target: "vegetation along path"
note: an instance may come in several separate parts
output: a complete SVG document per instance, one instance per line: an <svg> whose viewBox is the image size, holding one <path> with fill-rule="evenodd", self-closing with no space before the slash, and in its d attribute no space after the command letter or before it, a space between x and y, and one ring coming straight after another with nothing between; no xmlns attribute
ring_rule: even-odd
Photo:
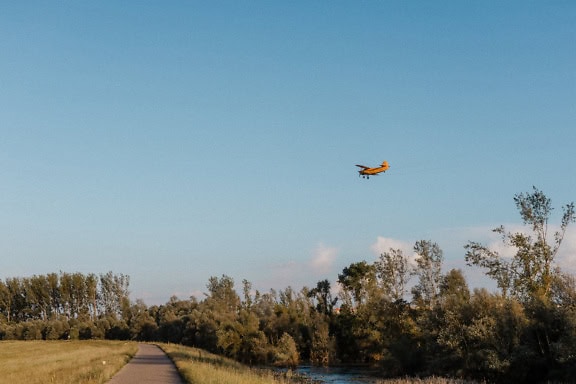
<svg viewBox="0 0 576 384"><path fill-rule="evenodd" d="M161 349L155 345L145 344L140 344L138 352L130 362L123 367L112 379L108 384L129 384L152 383L177 384L185 384L181 378L173 363Z"/></svg>

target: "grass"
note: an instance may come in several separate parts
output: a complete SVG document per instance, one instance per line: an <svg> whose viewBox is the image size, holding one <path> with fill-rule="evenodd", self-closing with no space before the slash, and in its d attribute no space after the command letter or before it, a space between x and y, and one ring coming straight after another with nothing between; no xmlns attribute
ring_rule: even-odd
<svg viewBox="0 0 576 384"><path fill-rule="evenodd" d="M134 356L138 348L137 344L133 342L94 340L88 341L0 341L0 384L43 384L47 383L70 384L98 384L108 382L116 372ZM188 384L286 384L305 381L276 374L267 370L255 370L234 361L199 349L170 344L158 344L170 357L175 363L181 375ZM441 378L417 379L405 378L393 380L382 380L379 384L462 384L466 382Z"/></svg>
<svg viewBox="0 0 576 384"><path fill-rule="evenodd" d="M69 384L97 384L106 382L137 352L137 344L132 342L94 341L0 341L0 383L44 384L48 383Z"/></svg>
<svg viewBox="0 0 576 384"><path fill-rule="evenodd" d="M173 344L156 344L166 352L175 363L181 375L188 384L280 384L312 382L311 380L303 380L301 376L295 377L274 375L272 371L251 369L237 362L220 356L214 355L202 350ZM412 378L403 378L378 381L378 384L459 384L472 383L467 381L433 377L424 379Z"/></svg>
<svg viewBox="0 0 576 384"><path fill-rule="evenodd" d="M288 379L284 379L273 374L273 371L261 370L254 370L247 367L230 359L215 355L199 349L170 344L158 344L168 355L174 362L181 375L188 384L284 384L291 383Z"/></svg>

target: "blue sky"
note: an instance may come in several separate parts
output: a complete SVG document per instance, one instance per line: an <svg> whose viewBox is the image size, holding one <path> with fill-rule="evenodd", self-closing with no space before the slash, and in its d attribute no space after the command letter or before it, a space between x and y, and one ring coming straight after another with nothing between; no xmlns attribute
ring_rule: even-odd
<svg viewBox="0 0 576 384"><path fill-rule="evenodd" d="M360 260L372 261L389 246L404 247L408 253L415 240L431 239L443 248L447 267L464 267L464 243L489 240L490 229L503 224L514 227L521 224L512 196L537 186L551 198L558 217L561 206L576 199L576 155L576 3L569 1L411 1L272 2L268 1L99 1L27 1L0 5L0 208L0 278L62 271L104 273L110 270L130 275L132 296L154 304L166 302L171 295L200 297L210 276L230 275L239 287L245 277L259 290L308 287L325 278L334 281L345 266ZM386 158L392 168L385 174L365 180L358 177L355 164L377 165ZM569 268L576 250L576 236L570 231L561 261ZM482 284L476 270L464 269L473 283Z"/></svg>

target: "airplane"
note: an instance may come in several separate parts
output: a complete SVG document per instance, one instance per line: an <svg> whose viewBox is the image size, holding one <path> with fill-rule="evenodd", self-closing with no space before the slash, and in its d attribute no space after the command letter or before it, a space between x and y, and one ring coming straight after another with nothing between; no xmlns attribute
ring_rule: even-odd
<svg viewBox="0 0 576 384"><path fill-rule="evenodd" d="M370 175L377 175L382 172L384 172L389 169L389 165L387 161L383 161L380 167L375 167L373 168L362 165L355 165L358 167L362 168L362 169L358 171L360 176L364 178L369 178Z"/></svg>

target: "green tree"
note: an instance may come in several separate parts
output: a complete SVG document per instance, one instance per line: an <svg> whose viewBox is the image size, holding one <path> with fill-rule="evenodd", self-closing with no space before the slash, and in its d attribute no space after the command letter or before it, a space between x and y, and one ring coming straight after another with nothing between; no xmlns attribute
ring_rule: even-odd
<svg viewBox="0 0 576 384"><path fill-rule="evenodd" d="M338 281L345 292L351 294L353 301L350 305L360 305L367 301L369 292L373 291L376 284L376 271L375 266L364 261L359 262L353 263L343 269L342 273L338 275Z"/></svg>
<svg viewBox="0 0 576 384"><path fill-rule="evenodd" d="M464 275L460 269L452 269L444 276L442 278L440 286L439 298L443 306L449 308L460 308L469 302L470 298L470 291Z"/></svg>
<svg viewBox="0 0 576 384"><path fill-rule="evenodd" d="M331 290L331 286L330 282L326 279L318 282L316 287L309 291L308 296L315 299L317 303L316 308L317 311L326 315L331 315L334 307L338 300L338 298L332 298Z"/></svg>
<svg viewBox="0 0 576 384"><path fill-rule="evenodd" d="M30 278L24 279L24 283L26 294L26 298L31 315L32 318L37 319L46 320L48 313L48 304L49 300L47 287L45 283L45 277L41 275L39 276L35 275Z"/></svg>
<svg viewBox="0 0 576 384"><path fill-rule="evenodd" d="M151 341L155 340L158 327L154 319L150 314L145 304L142 300L138 300L130 307L129 316L127 321L130 331L131 339L142 341Z"/></svg>
<svg viewBox="0 0 576 384"><path fill-rule="evenodd" d="M458 370L465 366L467 360L470 352L468 339L466 333L468 311L470 304L470 292L464 276L460 270L452 269L442 278L438 301L438 305L431 314L432 322L438 330L435 339L439 346L440 350L436 357L435 365L443 367L443 371Z"/></svg>
<svg viewBox="0 0 576 384"><path fill-rule="evenodd" d="M98 277L94 274L88 274L85 279L85 284L86 304L91 320L94 321L98 318Z"/></svg>
<svg viewBox="0 0 576 384"><path fill-rule="evenodd" d="M50 273L46 275L46 279L48 287L49 300L51 317L54 318L58 317L61 313L61 295L60 284L58 274L54 273Z"/></svg>
<svg viewBox="0 0 576 384"><path fill-rule="evenodd" d="M441 270L443 261L443 253L438 244L428 240L420 240L415 243L414 250L417 255L416 260L416 266L413 273L419 278L418 283L412 290L415 302L426 308L431 309L435 306L439 293L439 289L442 278Z"/></svg>
<svg viewBox="0 0 576 384"><path fill-rule="evenodd" d="M299 363L299 354L296 343L292 337L287 333L283 333L277 345L274 360L274 364L278 366L290 367L295 368Z"/></svg>
<svg viewBox="0 0 576 384"><path fill-rule="evenodd" d="M552 295L553 306L555 313L553 317L555 325L555 329L559 332L556 339L551 341L551 348L553 353L554 359L557 363L558 367L550 379L559 382L568 382L576 376L576 279L573 275L563 274L557 274L552 287L553 294Z"/></svg>
<svg viewBox="0 0 576 384"><path fill-rule="evenodd" d="M7 304L7 316L8 322L13 321L22 321L26 320L25 310L27 307L26 299L23 287L23 282L21 278L7 278L5 281L5 285L8 292L6 300Z"/></svg>
<svg viewBox="0 0 576 384"><path fill-rule="evenodd" d="M515 195L514 200L524 224L531 226L532 236L521 232L514 233L506 231L502 225L492 231L501 235L503 243L516 249L516 253L511 260L507 260L494 251L483 245L476 242L469 242L466 246L466 260L469 265L479 266L486 269L489 276L495 278L505 297L509 291L514 295L526 300L537 297L545 301L550 298L552 285L555 273L554 260L562 243L567 228L570 223L575 221L574 202L564 206L559 230L554 233L554 240L550 243L548 236L549 231L548 224L552 210L551 200L541 191L534 187L532 193L523 193Z"/></svg>
<svg viewBox="0 0 576 384"><path fill-rule="evenodd" d="M379 280L385 295L390 298L391 301L403 300L406 292L406 288L411 276L411 271L408 259L403 253L401 249L396 249L390 248L389 252L382 253L378 261L376 261L375 266Z"/></svg>
<svg viewBox="0 0 576 384"><path fill-rule="evenodd" d="M73 290L73 286L72 275L65 272L61 272L59 277L60 283L59 285L62 309L64 315L69 321L73 316L75 306Z"/></svg>
<svg viewBox="0 0 576 384"><path fill-rule="evenodd" d="M207 295L207 302L208 302L221 312L226 313L235 313L240 305L240 299L234 288L234 280L228 276L224 275L220 278L214 277L210 277L207 287L209 292Z"/></svg>
<svg viewBox="0 0 576 384"><path fill-rule="evenodd" d="M238 343L231 339L234 335L239 337L239 333L234 331L236 324L237 317L240 306L240 298L234 288L234 281L230 276L222 275L220 278L216 277L211 277L207 285L208 292L204 301L201 302L197 310L192 311L188 333L193 334L194 345L208 350L212 352L225 351L230 355L235 355L239 347Z"/></svg>
<svg viewBox="0 0 576 384"><path fill-rule="evenodd" d="M128 313L130 305L129 294L129 276L122 274L117 275L110 271L108 273L100 275L100 302L101 312L108 316L113 316L117 318L121 318Z"/></svg>
<svg viewBox="0 0 576 384"><path fill-rule="evenodd" d="M268 353L271 348L267 342L264 334L259 328L259 319L252 313L245 310L241 310L236 319L221 324L217 332L218 346L223 349L228 356L244 363L249 364L263 364L268 362Z"/></svg>
<svg viewBox="0 0 576 384"><path fill-rule="evenodd" d="M10 322L11 314L11 297L10 290L4 282L0 280L0 314L5 318L7 322Z"/></svg>
<svg viewBox="0 0 576 384"><path fill-rule="evenodd" d="M252 283L245 279L244 279L242 283L243 283L243 291L244 299L242 303L243 308L247 310L250 310L252 305L252 298L251 293L252 287Z"/></svg>
<svg viewBox="0 0 576 384"><path fill-rule="evenodd" d="M176 296L172 296L167 304L157 307L153 306L149 311L152 317L155 318L159 328L157 333L160 340L173 343L181 343L185 345L193 345L193 336L188 331L188 327L194 310L198 308L198 302L194 297L187 300L179 300Z"/></svg>
<svg viewBox="0 0 576 384"><path fill-rule="evenodd" d="M329 324L327 316L325 314L318 312L314 312L312 315L310 324L311 332L310 359L313 364L321 366L328 366L335 360L336 350L334 338L330 334Z"/></svg>

